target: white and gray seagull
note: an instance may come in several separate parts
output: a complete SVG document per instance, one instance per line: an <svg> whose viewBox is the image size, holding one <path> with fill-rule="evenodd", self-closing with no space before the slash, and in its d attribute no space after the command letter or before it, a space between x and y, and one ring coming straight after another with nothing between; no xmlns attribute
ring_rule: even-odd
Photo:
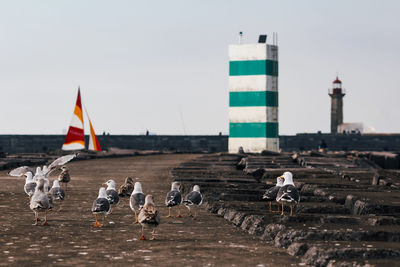
<svg viewBox="0 0 400 267"><path fill-rule="evenodd" d="M116 192L116 188L115 181L111 179L105 183L103 184L107 186L106 190L107 198L108 199L111 206L110 213L111 215L113 207L117 205L119 202L119 196L117 190Z"/></svg>
<svg viewBox="0 0 400 267"><path fill-rule="evenodd" d="M30 200L30 208L35 214L35 224L33 225L38 225L39 220L39 213L44 213L44 220L43 225L46 226L48 225L47 220L47 211L52 207L48 196L45 192L44 185L45 187L45 182L43 178L39 178L37 182L37 185L35 191Z"/></svg>
<svg viewBox="0 0 400 267"><path fill-rule="evenodd" d="M269 202L269 212L274 212L276 211L272 211L272 202L275 201L276 201L277 195L280 189L283 185L283 179L282 179L279 177L275 178L277 179L276 185L268 189L267 189L262 198L267 201ZM280 210L280 206L278 203L278 210L275 212L279 212Z"/></svg>
<svg viewBox="0 0 400 267"><path fill-rule="evenodd" d="M33 194L34 194L36 186L37 185L34 179L33 180L33 176L32 172L28 171L25 175L26 176L24 188L25 193L29 196L30 199Z"/></svg>
<svg viewBox="0 0 400 267"><path fill-rule="evenodd" d="M203 199L202 195L200 191L200 187L198 185L194 185L193 189L190 193L186 195L185 199L183 202L184 205L188 208L189 212L189 216L193 217L192 213L191 212L191 206L196 207L200 206L202 203ZM195 213L194 217L198 216L197 215L197 212L195 208Z"/></svg>
<svg viewBox="0 0 400 267"><path fill-rule="evenodd" d="M285 172L280 178L284 180L283 185L279 190L276 199L277 202L282 204L282 211L281 215L284 215L284 204L285 202L289 204L290 208L290 216L292 216L293 212L293 206L299 202L300 200L300 195L293 182L293 176L291 172Z"/></svg>
<svg viewBox="0 0 400 267"><path fill-rule="evenodd" d="M180 190L180 186L179 182L173 182L171 186L171 191L168 192L166 198L165 203L166 205L169 209L169 213L167 217L172 217L171 213L171 209L173 206L177 206L178 210L177 218L182 218L179 205L183 204L182 203L182 196Z"/></svg>
<svg viewBox="0 0 400 267"><path fill-rule="evenodd" d="M99 227L100 225L98 221L98 215L102 216L102 224L101 226L103 227L105 223L105 217L109 214L110 210L110 204L107 198L106 190L103 186L99 189L99 193L98 196L96 200L94 200L92 207L92 214L93 212L95 218L95 222L94 227Z"/></svg>
<svg viewBox="0 0 400 267"><path fill-rule="evenodd" d="M140 182L135 182L134 187L134 188L130 197L130 207L133 212L134 212L135 216L135 222L133 223L137 224L138 222L138 211L144 206L145 202L145 196L142 190L142 187Z"/></svg>
<svg viewBox="0 0 400 267"><path fill-rule="evenodd" d="M65 193L63 189L61 188L60 187L59 182L57 179L53 181L53 185L49 192L53 200L59 203L59 207L58 211L61 211L62 209L62 205L65 198Z"/></svg>

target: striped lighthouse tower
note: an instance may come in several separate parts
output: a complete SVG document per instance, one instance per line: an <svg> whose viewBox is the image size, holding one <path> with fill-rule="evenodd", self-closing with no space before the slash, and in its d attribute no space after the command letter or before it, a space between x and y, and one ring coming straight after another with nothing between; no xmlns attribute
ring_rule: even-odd
<svg viewBox="0 0 400 267"><path fill-rule="evenodd" d="M241 146L245 152L251 152L258 153L264 150L275 151L279 151L278 120L278 45L270 45L266 43L266 36L260 36L259 43L253 44L229 45L229 151L231 153L237 153Z"/></svg>

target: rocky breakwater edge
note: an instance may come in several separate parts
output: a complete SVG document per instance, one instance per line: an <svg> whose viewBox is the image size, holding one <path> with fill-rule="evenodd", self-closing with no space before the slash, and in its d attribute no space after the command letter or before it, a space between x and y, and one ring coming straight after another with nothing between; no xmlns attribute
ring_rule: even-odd
<svg viewBox="0 0 400 267"><path fill-rule="evenodd" d="M184 163L172 170L172 180L182 182L184 195L196 184L201 187L205 200L205 206L207 210L224 218L248 233L258 237L267 244L286 249L287 253L298 258L301 265L322 266L396 266L400 258L400 171L381 168L362 154L345 152L329 153L306 152L301 154L283 153L243 154L218 154L206 155ZM293 172L295 184L301 195L301 200L294 210L293 216L289 216L289 208L284 215L269 212L268 204L261 199L265 190L275 185L276 177L281 175L286 171Z"/></svg>

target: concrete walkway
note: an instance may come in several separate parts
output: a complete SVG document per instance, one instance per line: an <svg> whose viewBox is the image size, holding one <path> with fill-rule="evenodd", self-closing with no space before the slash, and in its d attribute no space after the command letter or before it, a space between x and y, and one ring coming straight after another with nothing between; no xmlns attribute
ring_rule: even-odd
<svg viewBox="0 0 400 267"><path fill-rule="evenodd" d="M61 266L98 264L105 265L168 266L288 266L297 264L300 259L288 255L284 250L269 246L258 239L244 232L223 219L201 209L196 221L186 216L181 219L164 217L169 213L164 204L165 195L170 189L170 170L181 162L190 160L198 156L180 154L176 155L160 155L107 159L101 159L73 162L69 164L72 179L68 187L67 198L64 203L64 209L61 213L53 212L48 216L49 226L32 226L35 217L28 207L28 198L23 191L24 179L7 176L5 171L0 172L0 265L57 265ZM132 224L134 217L129 207L128 199L123 199L113 213L108 216L105 228L93 228L94 219L90 211L93 201L97 196L98 190L102 183L113 177L118 187L128 175L135 178L133 180L142 182L144 193L153 195L157 206L162 216L162 222L158 229L157 241L139 241L140 226ZM187 215L187 210L183 207L183 215Z"/></svg>

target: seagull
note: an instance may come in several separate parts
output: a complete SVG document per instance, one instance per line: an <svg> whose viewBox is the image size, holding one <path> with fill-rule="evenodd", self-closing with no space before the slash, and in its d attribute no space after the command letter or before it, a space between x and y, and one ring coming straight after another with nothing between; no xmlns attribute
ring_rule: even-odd
<svg viewBox="0 0 400 267"><path fill-rule="evenodd" d="M106 194L107 194L107 198L111 206L110 213L111 215L112 211L112 207L117 205L119 202L119 197L118 193L115 188L115 181L111 179L104 183L104 185L107 185Z"/></svg>
<svg viewBox="0 0 400 267"><path fill-rule="evenodd" d="M33 178L35 181L36 183L40 178L44 178L44 176L40 166L38 166L37 168L36 166L35 176L34 174Z"/></svg>
<svg viewBox="0 0 400 267"><path fill-rule="evenodd" d="M110 212L110 204L107 198L106 190L103 186L99 189L99 193L98 196L96 200L94 200L92 207L92 213L94 214L95 218L95 222L94 227L99 227L100 225L97 218L97 215L100 214L102 215L102 225L100 226L104 227L105 216L109 214Z"/></svg>
<svg viewBox="0 0 400 267"><path fill-rule="evenodd" d="M61 188L60 187L59 182L58 180L54 180L53 183L53 185L49 192L50 196L51 194L52 199L58 202L60 202L60 205L58 211L61 211L62 209L62 203L65 197L65 193L63 189Z"/></svg>
<svg viewBox="0 0 400 267"><path fill-rule="evenodd" d="M36 182L34 181L32 172L28 172L24 175L26 176L24 188L25 193L29 196L30 199L33 194L34 194L36 186Z"/></svg>
<svg viewBox="0 0 400 267"><path fill-rule="evenodd" d="M165 203L166 205L169 209L169 215L166 217L172 217L171 214L171 209L173 206L177 206L178 208L178 213L177 217L180 218L182 218L179 205L182 204L182 196L180 191L179 190L180 184L177 182L173 182L171 186L171 191L168 192L167 195Z"/></svg>
<svg viewBox="0 0 400 267"><path fill-rule="evenodd" d="M152 234L150 240L154 240L155 239L154 234L155 236L155 229L160 223L160 217L159 213L156 209L154 203L153 196L151 195L147 195L145 199L145 203L143 207L139 210L138 220L142 227L140 240L146 240L145 236L144 235L144 228L146 227L151 228L153 229Z"/></svg>
<svg viewBox="0 0 400 267"><path fill-rule="evenodd" d="M268 189L267 189L262 198L267 201L269 202L269 212L275 212L273 211L272 210L272 201L276 200L277 195L280 189L283 185L283 180L279 177L277 177L277 182L275 186ZM278 208L277 212L279 212L280 207L278 203Z"/></svg>
<svg viewBox="0 0 400 267"><path fill-rule="evenodd" d="M47 174L49 171L48 166L44 165L42 168L42 172L45 174Z"/></svg>
<svg viewBox="0 0 400 267"><path fill-rule="evenodd" d="M187 195L186 196L184 202L183 200L184 205L188 208L189 212L189 216L193 217L192 213L191 212L191 207L189 206L199 206L202 204L203 198L201 193L200 192L200 188L198 185L194 185L193 190ZM196 211L195 209L195 217L197 216Z"/></svg>
<svg viewBox="0 0 400 267"><path fill-rule="evenodd" d="M41 170L38 166L35 175L35 180L42 179L44 179L44 188L46 193L48 193L51 187L50 186L50 181L48 178L50 174L49 169L45 164L42 168Z"/></svg>
<svg viewBox="0 0 400 267"><path fill-rule="evenodd" d="M67 191L67 186L70 181L70 177L68 168L65 166L63 166L60 168L61 172L58 177L58 181L61 183L65 184L65 191Z"/></svg>
<svg viewBox="0 0 400 267"><path fill-rule="evenodd" d="M44 179L40 178L37 183L37 185L35 191L30 200L30 208L35 214L35 224L33 225L38 225L39 219L38 214L41 212L45 212L43 225L48 227L47 218L47 211L51 208L51 204L48 196L45 192L45 191L44 187L45 183Z"/></svg>
<svg viewBox="0 0 400 267"><path fill-rule="evenodd" d="M285 172L281 177L280 175L280 179L284 180L283 186L279 189L276 199L276 201L282 203L282 211L281 215L284 215L284 202L285 202L289 203L290 207L290 216L292 216L293 210L293 205L298 203L300 200L300 196L298 191L295 187L293 181L293 176L291 172Z"/></svg>
<svg viewBox="0 0 400 267"><path fill-rule="evenodd" d="M136 182L134 186L134 189L130 197L130 207L134 213L135 215L135 222L133 223L137 224L138 222L138 218L137 214L140 209L142 208L145 203L145 196L142 191L142 187L140 182Z"/></svg>
<svg viewBox="0 0 400 267"><path fill-rule="evenodd" d="M118 193L120 197L131 196L133 189L134 191L133 179L131 177L127 177L125 180L125 183L121 185L118 191Z"/></svg>

